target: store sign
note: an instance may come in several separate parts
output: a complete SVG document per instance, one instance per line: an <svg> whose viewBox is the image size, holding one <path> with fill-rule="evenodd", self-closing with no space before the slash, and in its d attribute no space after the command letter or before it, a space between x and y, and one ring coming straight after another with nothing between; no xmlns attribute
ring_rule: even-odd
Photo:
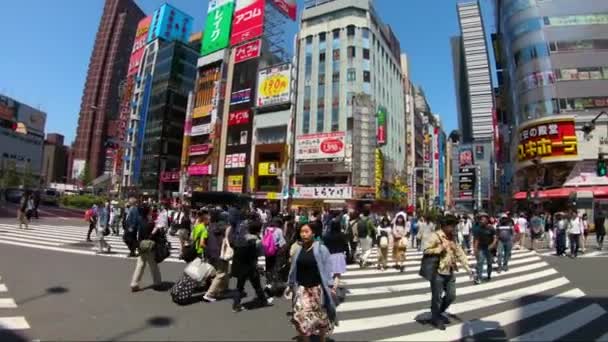
<svg viewBox="0 0 608 342"><path fill-rule="evenodd" d="M179 171L175 171L173 172L162 172L161 175L161 182L166 183L176 183L180 181L180 173Z"/></svg>
<svg viewBox="0 0 608 342"><path fill-rule="evenodd" d="M468 167L459 168L458 180L459 198L472 199L474 195L475 188L476 182L476 168Z"/></svg>
<svg viewBox="0 0 608 342"><path fill-rule="evenodd" d="M228 125L231 126L249 123L250 117L250 115L249 110L242 110L238 111L232 112L229 114L229 118Z"/></svg>
<svg viewBox="0 0 608 342"><path fill-rule="evenodd" d="M229 42L232 17L234 6L234 0L225 1L210 1L209 6L201 49L201 55L204 56L227 47Z"/></svg>
<svg viewBox="0 0 608 342"><path fill-rule="evenodd" d="M199 144L197 145L191 145L189 148L189 155L191 156L204 155L208 154L211 148L211 144Z"/></svg>
<svg viewBox="0 0 608 342"><path fill-rule="evenodd" d="M342 186L329 186L325 187L294 187L293 198L298 199L342 199L346 200L352 198L352 187Z"/></svg>
<svg viewBox="0 0 608 342"><path fill-rule="evenodd" d="M235 193L242 193L243 191L243 182L244 176L242 175L232 175L227 177L227 191Z"/></svg>
<svg viewBox="0 0 608 342"><path fill-rule="evenodd" d="M345 154L345 132L334 132L332 133L324 133L301 135L296 137L296 147L295 156L296 160L332 159L337 158L344 158Z"/></svg>
<svg viewBox="0 0 608 342"><path fill-rule="evenodd" d="M127 76L133 75L137 73L144 53L144 49L147 43L148 34L152 19L152 17L150 16L141 20L138 24L136 33L130 58Z"/></svg>
<svg viewBox="0 0 608 342"><path fill-rule="evenodd" d="M474 161L473 160L473 152L471 148L465 147L467 148L461 148L459 154L459 166L463 166L472 165Z"/></svg>
<svg viewBox="0 0 608 342"><path fill-rule="evenodd" d="M377 142L379 146L385 145L387 140L386 133L386 118L387 114L386 112L386 108L382 107L379 107L377 113Z"/></svg>
<svg viewBox="0 0 608 342"><path fill-rule="evenodd" d="M195 176L210 175L212 174L212 165L210 164L206 164L204 165L193 165L189 166L188 170L188 174L191 176Z"/></svg>
<svg viewBox="0 0 608 342"><path fill-rule="evenodd" d="M257 38L263 35L264 29L264 18L265 0L237 0L236 7L232 24L232 31L230 41L231 46L234 46L249 40Z"/></svg>
<svg viewBox="0 0 608 342"><path fill-rule="evenodd" d="M234 92L231 95L231 100L230 104L232 105L237 104L249 102L251 98L251 90L252 89L249 88Z"/></svg>
<svg viewBox="0 0 608 342"><path fill-rule="evenodd" d="M528 125L522 128L519 133L518 156L518 161L521 162L532 160L536 158L555 158L573 156L577 156L578 153L576 132L574 119L569 118L563 119L544 120L538 123L532 125Z"/></svg>
<svg viewBox="0 0 608 342"><path fill-rule="evenodd" d="M225 159L225 163L224 167L227 169L236 168L245 168L246 164L246 154L244 153L237 153L239 154L234 154L226 155Z"/></svg>
<svg viewBox="0 0 608 342"><path fill-rule="evenodd" d="M281 65L260 70L258 77L258 87L256 103L258 107L270 106L282 104L290 102L291 64L283 64Z"/></svg>
<svg viewBox="0 0 608 342"><path fill-rule="evenodd" d="M376 199L383 198L382 193L382 189L384 173L384 159L381 151L378 147L375 151L374 171L375 171L374 177L375 191L375 195Z"/></svg>
<svg viewBox="0 0 608 342"><path fill-rule="evenodd" d="M276 8L286 16L292 20L296 20L297 7L296 0L269 0Z"/></svg>
<svg viewBox="0 0 608 342"><path fill-rule="evenodd" d="M197 136L209 134L211 133L211 124L207 123L209 124L203 124L195 126L193 126L191 132L191 136Z"/></svg>
<svg viewBox="0 0 608 342"><path fill-rule="evenodd" d="M261 46L262 42L260 38L256 40L237 47L235 51L235 64L259 57L261 52Z"/></svg>
<svg viewBox="0 0 608 342"><path fill-rule="evenodd" d="M203 71L199 77L198 84L198 88L195 97L204 99L201 105L193 109L192 116L195 119L211 115L215 116L217 112L217 108L219 100L219 96L221 83L220 79L221 71L220 67L214 67Z"/></svg>
<svg viewBox="0 0 608 342"><path fill-rule="evenodd" d="M278 167L279 163L277 162L262 162L258 164L258 176L274 176L278 175Z"/></svg>

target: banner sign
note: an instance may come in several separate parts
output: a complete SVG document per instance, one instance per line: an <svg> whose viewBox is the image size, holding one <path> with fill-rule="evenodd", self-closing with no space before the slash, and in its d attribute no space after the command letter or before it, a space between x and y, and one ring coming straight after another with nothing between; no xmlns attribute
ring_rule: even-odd
<svg viewBox="0 0 608 342"><path fill-rule="evenodd" d="M242 193L243 189L243 182L244 176L242 175L232 175L227 177L227 191L235 193Z"/></svg>
<svg viewBox="0 0 608 342"><path fill-rule="evenodd" d="M192 127L191 132L191 136L198 136L208 134L212 133L211 132L211 124L207 123L209 124L203 124L195 126Z"/></svg>
<svg viewBox="0 0 608 342"><path fill-rule="evenodd" d="M386 144L386 115L387 115L385 107L379 107L377 113L377 143L381 146Z"/></svg>
<svg viewBox="0 0 608 342"><path fill-rule="evenodd" d="M176 172L162 172L161 175L161 182L166 183L176 183L180 181L180 172L178 171L174 171Z"/></svg>
<svg viewBox="0 0 608 342"><path fill-rule="evenodd" d="M211 148L211 144L200 144L196 145L193 145L189 147L189 155L192 156L200 155L204 155L208 154Z"/></svg>
<svg viewBox="0 0 608 342"><path fill-rule="evenodd" d="M296 0L269 0L280 12L289 18L294 21L296 20L297 7Z"/></svg>
<svg viewBox="0 0 608 342"><path fill-rule="evenodd" d="M236 153L238 154L234 154L226 155L225 159L225 163L224 167L227 169L234 168L244 168L246 165L246 154L244 153Z"/></svg>
<svg viewBox="0 0 608 342"><path fill-rule="evenodd" d="M344 158L345 154L345 132L334 132L330 133L324 133L301 135L296 137L296 147L295 156L296 160L330 159L331 158Z"/></svg>
<svg viewBox="0 0 608 342"><path fill-rule="evenodd" d="M191 176L195 176L210 175L212 174L212 165L210 164L206 164L204 165L193 165L189 166L188 170L188 174Z"/></svg>
<svg viewBox="0 0 608 342"><path fill-rule="evenodd" d="M234 5L234 0L220 0L216 1L210 0L209 6L201 49L201 55L204 56L227 47L230 36L230 30Z"/></svg>
<svg viewBox="0 0 608 342"><path fill-rule="evenodd" d="M342 199L346 200L352 198L352 187L343 186L328 186L324 187L295 187L294 189L293 198L298 199Z"/></svg>
<svg viewBox="0 0 608 342"><path fill-rule="evenodd" d="M465 147L467 148L461 148L459 154L459 166L464 166L473 165L474 161L473 160L473 152L471 148Z"/></svg>
<svg viewBox="0 0 608 342"><path fill-rule="evenodd" d="M278 167L279 163L277 162L262 162L258 164L258 176L274 176L278 175Z"/></svg>
<svg viewBox="0 0 608 342"><path fill-rule="evenodd" d="M137 73L144 53L144 49L146 45L148 36L148 32L151 25L152 17L150 16L141 20L138 24L131 55L128 68L127 77L133 75Z"/></svg>
<svg viewBox="0 0 608 342"><path fill-rule="evenodd" d="M250 115L249 110L239 110L241 111L230 112L229 117L228 126L232 126L237 125L249 123Z"/></svg>
<svg viewBox="0 0 608 342"><path fill-rule="evenodd" d="M262 36L264 31L264 18L265 0L237 0L232 26L232 31L230 41L231 47L253 39Z"/></svg>
<svg viewBox="0 0 608 342"><path fill-rule="evenodd" d="M247 88L247 89L240 90L232 93L231 96L230 104L232 105L237 104L249 102L251 99L251 88Z"/></svg>
<svg viewBox="0 0 608 342"><path fill-rule="evenodd" d="M518 157L518 161L521 162L532 160L536 158L554 158L574 156L578 155L577 146L577 141L575 123L573 118L568 118L564 119L553 119L543 120L542 122L524 126L519 132Z"/></svg>
<svg viewBox="0 0 608 342"><path fill-rule="evenodd" d="M282 104L290 102L291 64L284 64L260 70L258 76L258 87L256 105L259 107L269 106Z"/></svg>
<svg viewBox="0 0 608 342"><path fill-rule="evenodd" d="M460 167L459 169L458 180L459 198L467 198L472 199L474 196L476 181L476 168L470 167Z"/></svg>
<svg viewBox="0 0 608 342"><path fill-rule="evenodd" d="M257 40L243 44L243 45L236 47L235 54L235 64L248 60L259 57L261 52L261 46L262 42L261 39L257 39Z"/></svg>

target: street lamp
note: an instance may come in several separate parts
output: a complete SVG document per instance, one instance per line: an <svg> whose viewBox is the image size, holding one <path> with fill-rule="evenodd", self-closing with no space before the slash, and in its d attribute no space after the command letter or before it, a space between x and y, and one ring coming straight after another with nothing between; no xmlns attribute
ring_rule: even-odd
<svg viewBox="0 0 608 342"><path fill-rule="evenodd" d="M582 130L585 134L589 134L590 133L595 129L595 124L599 117L603 115L607 115L608 117L608 113L605 111L601 111L596 117L589 122L586 122L583 126Z"/></svg>

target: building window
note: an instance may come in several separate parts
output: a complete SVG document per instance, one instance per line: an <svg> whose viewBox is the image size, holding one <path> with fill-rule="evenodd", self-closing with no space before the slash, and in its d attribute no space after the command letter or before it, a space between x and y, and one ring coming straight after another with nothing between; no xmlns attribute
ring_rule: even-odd
<svg viewBox="0 0 608 342"><path fill-rule="evenodd" d="M335 132L339 130L339 108L337 107L332 107L332 114L331 121L332 119L331 130L333 132Z"/></svg>
<svg viewBox="0 0 608 342"><path fill-rule="evenodd" d="M318 107L322 108L324 107L325 99L325 85L323 84L319 84L318 89L318 95L317 97Z"/></svg>
<svg viewBox="0 0 608 342"><path fill-rule="evenodd" d="M363 74L363 81L366 83L370 83L371 81L371 76L369 71L364 71Z"/></svg>
<svg viewBox="0 0 608 342"><path fill-rule="evenodd" d="M354 25L351 25L347 26L347 36L349 37L353 37L355 34L355 27Z"/></svg>
<svg viewBox="0 0 608 342"><path fill-rule="evenodd" d="M356 81L356 69L354 68L349 68L347 71L347 81L352 82L352 81Z"/></svg>
<svg viewBox="0 0 608 342"><path fill-rule="evenodd" d="M339 106L340 96L340 85L338 82L334 82L333 84L332 82L332 107L337 107Z"/></svg>
<svg viewBox="0 0 608 342"><path fill-rule="evenodd" d="M319 108L317 111L317 116L316 131L319 132L323 132L324 128L324 110Z"/></svg>
<svg viewBox="0 0 608 342"><path fill-rule="evenodd" d="M310 111L304 111L303 114L303 126L302 128L303 134L308 134L310 131Z"/></svg>
<svg viewBox="0 0 608 342"><path fill-rule="evenodd" d="M340 47L340 31L341 30L337 29L333 31L333 37L332 46L334 49Z"/></svg>
<svg viewBox="0 0 608 342"><path fill-rule="evenodd" d="M363 51L363 59L365 60L369 60L370 58L370 50L366 48L364 48Z"/></svg>
<svg viewBox="0 0 608 342"><path fill-rule="evenodd" d="M325 32L321 32L319 35L319 42L325 42L326 40L326 34Z"/></svg>
<svg viewBox="0 0 608 342"><path fill-rule="evenodd" d="M356 51L355 46L348 46L347 49L347 55L349 59L355 58L356 56Z"/></svg>
<svg viewBox="0 0 608 342"><path fill-rule="evenodd" d="M334 49L332 53L333 59L335 61L340 59L340 49L338 48L339 49Z"/></svg>
<svg viewBox="0 0 608 342"><path fill-rule="evenodd" d="M339 69L338 71L334 71L332 74L332 82L335 83L339 82L340 80L340 76Z"/></svg>

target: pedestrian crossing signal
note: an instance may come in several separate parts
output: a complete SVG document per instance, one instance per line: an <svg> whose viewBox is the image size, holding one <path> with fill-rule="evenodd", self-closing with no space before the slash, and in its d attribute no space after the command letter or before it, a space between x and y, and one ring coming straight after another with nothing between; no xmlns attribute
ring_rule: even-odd
<svg viewBox="0 0 608 342"><path fill-rule="evenodd" d="M600 155L598 156L597 165L597 176L604 177L607 175L607 170L606 161L603 156L604 155Z"/></svg>

